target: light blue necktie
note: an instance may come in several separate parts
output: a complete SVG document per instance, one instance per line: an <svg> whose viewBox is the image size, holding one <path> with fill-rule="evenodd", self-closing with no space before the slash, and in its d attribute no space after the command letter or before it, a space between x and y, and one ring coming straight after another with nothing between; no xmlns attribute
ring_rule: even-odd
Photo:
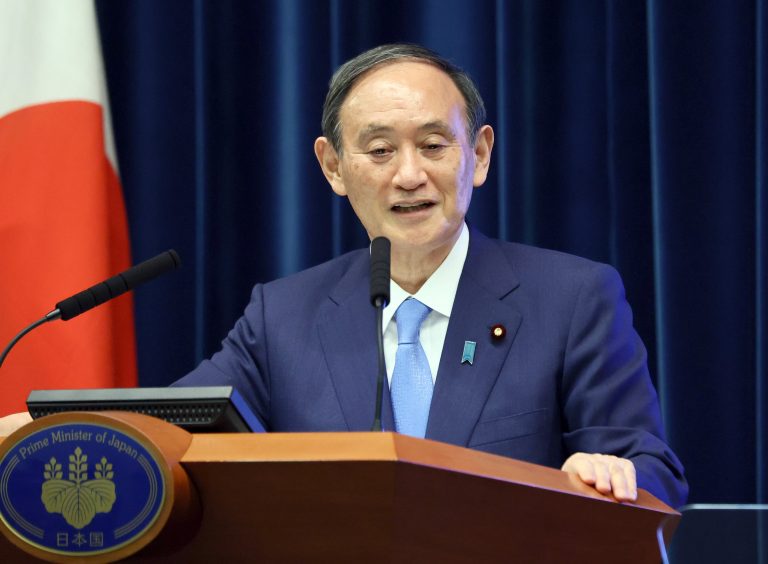
<svg viewBox="0 0 768 564"><path fill-rule="evenodd" d="M395 315L398 334L398 345L391 383L391 389L396 429L400 433L422 438L425 436L433 390L432 376L426 355L419 341L420 326L430 312L430 308L413 298L408 298L399 307Z"/></svg>

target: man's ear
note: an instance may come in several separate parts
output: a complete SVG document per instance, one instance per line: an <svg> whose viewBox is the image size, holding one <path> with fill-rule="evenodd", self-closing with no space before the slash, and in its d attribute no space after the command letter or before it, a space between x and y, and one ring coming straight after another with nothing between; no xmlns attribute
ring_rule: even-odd
<svg viewBox="0 0 768 564"><path fill-rule="evenodd" d="M347 195L340 169L340 160L338 155L329 140L325 137L319 137L315 140L314 147L315 155L327 180L336 194L343 196Z"/></svg>
<svg viewBox="0 0 768 564"><path fill-rule="evenodd" d="M491 155L494 142L494 132L490 125L483 125L478 132L474 148L475 160L475 165L473 181L473 186L478 187L484 183L487 177L491 159Z"/></svg>

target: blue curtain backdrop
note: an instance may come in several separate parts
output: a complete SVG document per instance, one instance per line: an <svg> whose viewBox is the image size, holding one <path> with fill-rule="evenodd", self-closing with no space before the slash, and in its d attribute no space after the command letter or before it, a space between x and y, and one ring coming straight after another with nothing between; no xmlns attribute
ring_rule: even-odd
<svg viewBox="0 0 768 564"><path fill-rule="evenodd" d="M213 352L247 302L252 284L283 276L367 243L346 201L335 198L320 173L311 148L317 134L327 80L339 62L382 42L412 41L431 47L466 68L478 81L498 136L490 180L476 193L468 220L490 235L575 253L615 265L623 275L637 327L648 347L671 443L685 464L692 487L691 502L767 502L768 390L766 379L768 181L766 174L768 1L764 0L503 1L217 0L98 2L120 169L128 206L134 257L137 261L174 246L184 259L184 269L136 292L140 376L142 385L166 385Z"/></svg>

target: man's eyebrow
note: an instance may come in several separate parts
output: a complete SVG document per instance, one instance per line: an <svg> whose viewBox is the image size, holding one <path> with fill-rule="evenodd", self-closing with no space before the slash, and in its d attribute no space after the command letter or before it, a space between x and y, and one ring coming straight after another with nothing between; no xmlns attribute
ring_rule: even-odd
<svg viewBox="0 0 768 564"><path fill-rule="evenodd" d="M435 131L440 133L452 139L456 136L454 131L449 124L444 121L440 120L436 120L425 123L417 129L421 132Z"/></svg>
<svg viewBox="0 0 768 564"><path fill-rule="evenodd" d="M358 142L363 143L370 138L383 133L391 133L395 129L392 127L374 123L367 126L361 130L358 136Z"/></svg>

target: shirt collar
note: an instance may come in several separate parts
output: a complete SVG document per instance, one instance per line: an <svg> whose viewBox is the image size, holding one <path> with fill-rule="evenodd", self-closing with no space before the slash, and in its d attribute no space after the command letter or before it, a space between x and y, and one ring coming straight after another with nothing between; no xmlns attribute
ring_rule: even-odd
<svg viewBox="0 0 768 564"><path fill-rule="evenodd" d="M469 234L466 223L464 223L459 237L447 257L413 297L417 299L439 314L449 318L451 313L460 278L468 252ZM390 301L383 313L383 328L387 327L401 303L411 295L403 289L394 281L390 279Z"/></svg>

